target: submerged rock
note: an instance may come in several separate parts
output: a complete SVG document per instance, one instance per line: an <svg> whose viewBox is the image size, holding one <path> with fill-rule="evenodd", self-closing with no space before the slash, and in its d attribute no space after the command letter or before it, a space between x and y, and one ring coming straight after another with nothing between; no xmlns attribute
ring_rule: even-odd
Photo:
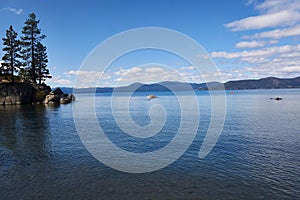
<svg viewBox="0 0 300 200"><path fill-rule="evenodd" d="M280 97L277 97L273 98L269 98L274 100L278 101L283 99Z"/></svg>

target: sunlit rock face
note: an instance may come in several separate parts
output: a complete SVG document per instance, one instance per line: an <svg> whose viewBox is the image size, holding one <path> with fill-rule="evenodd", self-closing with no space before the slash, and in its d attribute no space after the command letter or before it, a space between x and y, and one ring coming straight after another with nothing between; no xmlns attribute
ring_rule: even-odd
<svg viewBox="0 0 300 200"><path fill-rule="evenodd" d="M73 102L71 101L75 101L75 96L72 94L67 94L63 93L61 89L60 88L56 88L56 89L49 93L50 94L46 96L44 102L46 104L67 104Z"/></svg>

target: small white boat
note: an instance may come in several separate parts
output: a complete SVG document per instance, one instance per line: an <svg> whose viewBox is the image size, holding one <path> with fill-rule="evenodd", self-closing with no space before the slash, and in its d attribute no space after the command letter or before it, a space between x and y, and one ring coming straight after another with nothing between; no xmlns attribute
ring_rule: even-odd
<svg viewBox="0 0 300 200"><path fill-rule="evenodd" d="M155 98L159 98L157 96L150 94L147 96L148 101L149 100Z"/></svg>

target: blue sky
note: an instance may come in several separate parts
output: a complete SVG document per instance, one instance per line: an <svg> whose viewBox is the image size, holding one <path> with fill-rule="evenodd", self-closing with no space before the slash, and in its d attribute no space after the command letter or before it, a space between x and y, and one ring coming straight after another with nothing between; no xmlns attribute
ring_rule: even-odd
<svg viewBox="0 0 300 200"><path fill-rule="evenodd" d="M113 35L133 28L152 27L161 27L176 30L192 38L204 47L217 65L220 71L213 76L221 77L223 81L248 78L257 78L269 76L286 77L300 76L300 0L232 0L228 1L218 0L189 0L185 1L167 0L99 0L71 1L53 0L49 1L33 0L1 0L0 7L0 37L4 37L6 29L12 24L17 32L21 35L21 29L29 13L35 12L40 22L39 26L47 37L43 42L47 47L50 71L53 76L52 80L46 81L52 86L72 86L77 74L86 75L86 82L82 87L89 87L89 80L103 75L100 86L112 86L118 81L122 81L125 85L136 81L148 83L166 80L177 80L172 75L172 70L157 65L150 66L146 63L158 63L169 66L181 75L183 81L196 82L203 82L201 76L212 77L208 74L198 74L186 61L172 54L155 50L147 50L131 53L122 57L113 63L105 73L97 72L79 71L80 66L88 54L100 43Z"/></svg>

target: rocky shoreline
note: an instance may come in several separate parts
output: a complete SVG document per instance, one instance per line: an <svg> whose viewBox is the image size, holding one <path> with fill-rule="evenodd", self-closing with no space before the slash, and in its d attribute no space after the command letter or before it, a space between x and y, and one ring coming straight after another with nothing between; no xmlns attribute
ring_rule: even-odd
<svg viewBox="0 0 300 200"><path fill-rule="evenodd" d="M11 105L34 104L67 104L75 101L75 96L72 94L65 94L59 87L52 91L50 87L46 84L38 85L33 85L28 83L16 82L14 83L0 83L0 105Z"/></svg>
<svg viewBox="0 0 300 200"><path fill-rule="evenodd" d="M46 96L44 101L42 102L45 104L67 104L72 102L75 101L75 96L72 94L67 94L63 93L63 91L59 88L57 88L53 91L52 91Z"/></svg>

